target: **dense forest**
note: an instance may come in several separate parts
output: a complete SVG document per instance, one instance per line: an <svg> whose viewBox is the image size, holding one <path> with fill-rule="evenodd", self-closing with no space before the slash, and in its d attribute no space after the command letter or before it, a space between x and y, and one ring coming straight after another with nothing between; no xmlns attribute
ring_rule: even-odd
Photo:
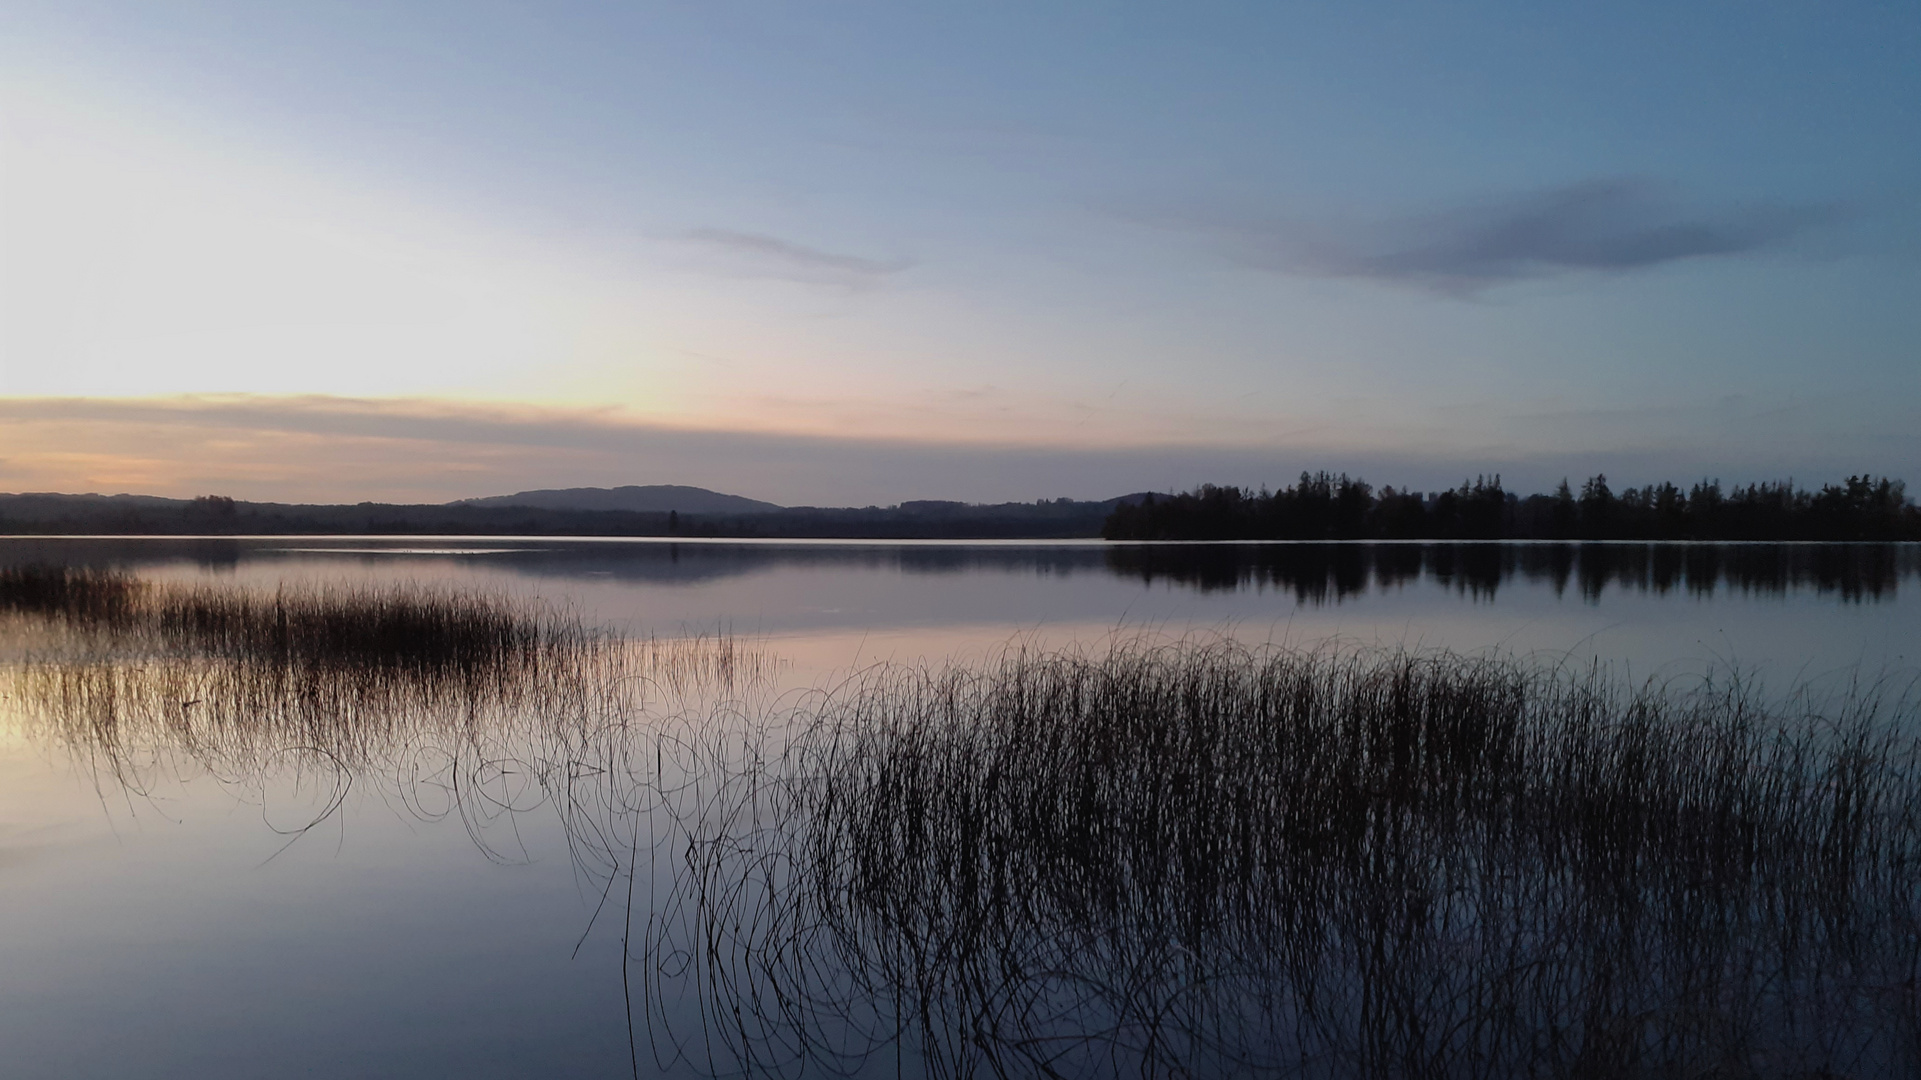
<svg viewBox="0 0 1921 1080"><path fill-rule="evenodd" d="M1374 487L1359 479L1324 472L1302 474L1298 484L1275 492L1206 485L1193 492L1118 504L1103 524L1102 536L1118 540L1522 539L1739 540L1921 540L1921 513L1898 480L1862 475L1809 492L1785 481L1723 488L1719 481L1705 480L1684 490L1671 483L1612 491L1604 474L1588 479L1577 492L1564 480L1553 493L1521 496L1505 490L1498 475L1463 483L1459 488L1434 494Z"/></svg>

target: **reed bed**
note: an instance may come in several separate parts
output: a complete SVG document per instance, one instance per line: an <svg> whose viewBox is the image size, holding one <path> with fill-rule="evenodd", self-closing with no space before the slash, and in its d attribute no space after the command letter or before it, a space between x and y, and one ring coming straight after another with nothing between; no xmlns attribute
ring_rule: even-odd
<svg viewBox="0 0 1921 1080"><path fill-rule="evenodd" d="M0 568L0 612L30 614L45 618L107 626L122 621L149 588L147 583L127 574L83 568L37 564Z"/></svg>
<svg viewBox="0 0 1921 1080"><path fill-rule="evenodd" d="M272 591L149 581L111 572L32 567L0 571L0 615L8 619L14 661L0 666L0 715L33 739L66 750L106 794L137 799L178 783L209 776L251 801L282 781L317 782L338 796L320 800L291 832L303 831L336 814L352 786L370 784L425 819L458 814L483 847L487 821L551 807L578 824L624 813L639 786L657 784L657 776L633 774L625 765L638 726L667 716L708 715L778 666L758 648L725 634L631 640L587 626L566 610L506 596L430 587L283 586Z"/></svg>
<svg viewBox="0 0 1921 1080"><path fill-rule="evenodd" d="M618 667L614 643L563 614L496 596L410 587L284 587L271 592L146 581L112 573L29 567L0 575L0 605L43 626L15 636L29 648L24 662L10 668L11 694L21 709L77 744L98 749L156 744L227 760L243 748L315 747L344 759L371 760L377 748L426 728L454 723L475 727L488 715L606 713L615 703L601 691Z"/></svg>
<svg viewBox="0 0 1921 1080"><path fill-rule="evenodd" d="M1736 681L1625 687L1605 674L1454 655L1253 649L1222 641L1119 644L1106 653L1012 651L986 668L883 669L803 707L797 732L682 819L685 855L671 885L684 917L660 924L648 949L664 1000L692 992L723 1050L714 1072L849 1070L879 1054L907 1053L930 1075L1635 1076L1905 1076L1921 1065L1921 825L1912 686L1765 702Z"/></svg>
<svg viewBox="0 0 1921 1080"><path fill-rule="evenodd" d="M510 670L581 644L591 636L575 619L486 593L418 588L327 585L262 593L229 587L156 583L116 572L31 565L0 570L0 610L34 617L109 642L122 651L135 648L271 662L407 672L417 677Z"/></svg>

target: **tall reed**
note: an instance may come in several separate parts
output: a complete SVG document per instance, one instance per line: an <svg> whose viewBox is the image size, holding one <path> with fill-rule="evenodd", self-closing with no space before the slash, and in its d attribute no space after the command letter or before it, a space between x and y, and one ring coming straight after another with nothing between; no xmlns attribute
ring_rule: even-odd
<svg viewBox="0 0 1921 1080"><path fill-rule="evenodd" d="M696 942L705 966L692 981L731 1054L722 1068L844 1067L850 1055L907 1046L934 1075L1671 1076L1901 1075L1921 1061L1921 818L1912 697L1882 686L1827 701L1761 702L1739 683L1625 687L1605 675L1453 655L1251 649L1225 641L1121 644L1105 654L1012 652L985 669L883 669L808 708L808 724L773 763L687 821L687 863L676 883L693 915L648 955L680 955L665 940Z"/></svg>

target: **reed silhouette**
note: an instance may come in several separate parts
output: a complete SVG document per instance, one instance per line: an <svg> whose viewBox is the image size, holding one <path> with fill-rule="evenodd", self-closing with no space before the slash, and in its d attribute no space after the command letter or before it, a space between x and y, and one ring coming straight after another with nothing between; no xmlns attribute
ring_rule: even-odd
<svg viewBox="0 0 1921 1080"><path fill-rule="evenodd" d="M405 669L424 677L483 673L492 668L535 662L544 655L585 643L591 637L578 624L480 593L399 588L327 586L266 594L212 586L160 585L115 571L32 565L0 570L0 611L35 615L120 645L300 665L338 665L366 669Z"/></svg>
<svg viewBox="0 0 1921 1080"><path fill-rule="evenodd" d="M1736 683L1626 689L1605 677L1460 656L1252 650L1221 641L1155 647L1126 642L1103 654L1013 652L987 670L880 670L811 710L807 728L691 818L677 889L687 921L651 947L663 998L692 991L706 1003L706 1035L729 1050L715 1071L780 1074L844 1071L876 1055L906 1054L928 1075L1639 1076L1909 1075L1920 1061L1921 881L1912 688L1880 688L1771 713Z"/></svg>

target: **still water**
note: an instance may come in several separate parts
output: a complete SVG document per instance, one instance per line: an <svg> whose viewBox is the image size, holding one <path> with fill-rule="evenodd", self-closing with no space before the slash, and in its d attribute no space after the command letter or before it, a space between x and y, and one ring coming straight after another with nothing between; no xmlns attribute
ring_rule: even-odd
<svg viewBox="0 0 1921 1080"><path fill-rule="evenodd" d="M507 719L496 734L413 733L358 756L310 737L236 747L162 730L112 744L14 716L0 718L0 1077L543 1076L705 1075L739 1070L741 1038L778 1042L792 1033L716 1037L731 984L674 938L675 872L632 872L674 860L653 817L672 808L594 787L578 745L563 754ZM668 716L690 734L680 744L835 688L876 664L982 663L1009 646L1097 649L1117 638L1223 637L1311 649L1372 647L1520 657L1574 670L1602 665L1635 684L1737 674L1762 692L1913 684L1921 638L1921 547L1812 545L1206 545L795 543L301 538L240 540L0 539L0 566L52 564L117 569L155 581L258 589L373 583L448 586L541 601L632 640L729 637L742 650L741 679L716 688L648 674L622 706ZM811 1056L770 1047L747 1061L779 1073L917 1074L923 1067L857 1017L814 1035L836 1049ZM0 659L14 665L46 644L16 623Z"/></svg>

